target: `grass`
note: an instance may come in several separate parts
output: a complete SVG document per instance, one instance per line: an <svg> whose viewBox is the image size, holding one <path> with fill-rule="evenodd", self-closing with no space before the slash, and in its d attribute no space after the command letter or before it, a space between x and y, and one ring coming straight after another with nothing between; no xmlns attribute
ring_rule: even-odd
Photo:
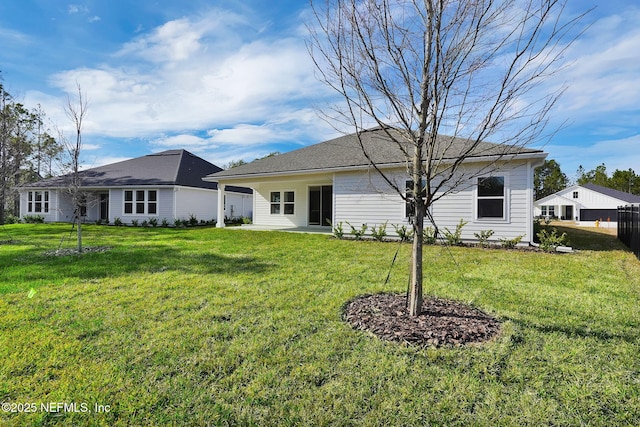
<svg viewBox="0 0 640 427"><path fill-rule="evenodd" d="M0 425L386 425L640 425L640 263L611 235L567 229L577 254L557 254L434 246L425 248L425 293L468 302L504 320L503 334L491 343L467 348L413 348L385 342L351 328L340 320L342 304L358 295L385 291L406 292L410 246L406 244L335 240L327 236L205 228L176 229L85 226L85 245L112 247L108 252L61 257L44 254L60 245L73 248L69 225L5 225L0 243L0 403L35 404L35 413L0 412ZM397 247L401 249L386 287L384 283Z"/></svg>

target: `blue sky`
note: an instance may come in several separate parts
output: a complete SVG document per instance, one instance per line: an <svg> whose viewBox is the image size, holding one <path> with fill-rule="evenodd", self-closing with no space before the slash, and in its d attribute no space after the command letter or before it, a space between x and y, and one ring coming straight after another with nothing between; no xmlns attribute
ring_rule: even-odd
<svg viewBox="0 0 640 427"><path fill-rule="evenodd" d="M284 152L337 136L336 131L319 117L315 108L332 100L333 94L317 80L305 44L307 31L304 22L310 16L306 0L183 1L165 0L99 0L81 1L37 0L8 0L0 3L0 70L7 90L31 109L40 104L53 125L65 130L69 125L62 109L68 93L74 93L77 81L90 102L83 132L85 168L173 148L185 148L220 166L238 158L248 161L275 151ZM571 179L580 164L589 170L604 162L608 171L632 168L640 174L640 26L640 5L634 0L569 0L568 14L596 6L589 19L593 24L565 55L569 65L560 77L570 85L553 112L551 127L566 124L544 148Z"/></svg>

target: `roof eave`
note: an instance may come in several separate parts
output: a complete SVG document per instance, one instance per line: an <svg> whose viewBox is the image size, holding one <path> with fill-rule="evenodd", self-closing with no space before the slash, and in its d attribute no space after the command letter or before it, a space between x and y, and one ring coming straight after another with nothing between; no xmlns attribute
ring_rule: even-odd
<svg viewBox="0 0 640 427"><path fill-rule="evenodd" d="M203 181L211 182L215 182L237 180L245 180L249 178L275 177L282 176L294 176L310 174L356 171L367 170L371 168L372 164L356 165L296 170L268 172L261 172L232 175L225 175L218 177L213 174L203 177ZM490 162L502 160L516 160L543 159L547 157L547 153L541 151L537 152L509 154L468 157L464 161L468 163L475 163ZM393 162L391 163L376 163L377 167L381 169L391 169L405 166L406 162ZM453 163L455 159L443 159L443 163Z"/></svg>

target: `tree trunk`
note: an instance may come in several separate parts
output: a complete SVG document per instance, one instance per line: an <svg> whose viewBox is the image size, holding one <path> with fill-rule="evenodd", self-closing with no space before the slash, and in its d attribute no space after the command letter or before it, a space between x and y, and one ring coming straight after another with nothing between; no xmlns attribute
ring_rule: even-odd
<svg viewBox="0 0 640 427"><path fill-rule="evenodd" d="M77 249L78 253L82 253L82 221L79 210L78 209L77 222Z"/></svg>
<svg viewBox="0 0 640 427"><path fill-rule="evenodd" d="M411 202L414 208L413 229L412 264L410 288L408 305L409 313L412 317L420 314L422 310L423 298L423 236L425 209L424 208L422 177L422 148L421 144L417 144L414 152L412 173L413 183L413 192Z"/></svg>

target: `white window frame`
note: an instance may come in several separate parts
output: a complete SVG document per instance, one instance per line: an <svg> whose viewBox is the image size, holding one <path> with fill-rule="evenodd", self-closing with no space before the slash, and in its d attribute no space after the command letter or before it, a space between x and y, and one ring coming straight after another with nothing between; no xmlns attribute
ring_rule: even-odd
<svg viewBox="0 0 640 427"><path fill-rule="evenodd" d="M474 186L474 220L480 222L509 222L510 184L510 178L508 173L502 172L495 174L475 177ZM488 178L503 178L503 194L500 196L480 196L478 190L479 184L481 179L485 179ZM480 200L502 200L502 207L503 211L501 217L480 217L478 206Z"/></svg>
<svg viewBox="0 0 640 427"><path fill-rule="evenodd" d="M27 198L27 212L31 214L45 214L49 213L50 195L49 190L34 190L28 191ZM40 203L40 210L36 209L36 204ZM40 196L40 200L38 200L38 196Z"/></svg>
<svg viewBox="0 0 640 427"><path fill-rule="evenodd" d="M141 215L152 216L158 216L159 208L159 191L156 189L127 189L123 191L123 216L137 216ZM127 193L131 193L131 200L127 200ZM127 212L127 205L130 205L131 212ZM150 196L152 193L154 197L154 200L150 200ZM151 212L150 206L152 205L155 212Z"/></svg>
<svg viewBox="0 0 640 427"><path fill-rule="evenodd" d="M269 194L270 215L295 215L295 205L296 195L294 190L280 190L276 191L270 191ZM292 200L288 201L286 197L288 194L292 196ZM277 200L274 200L274 195L278 194L277 195ZM287 212L287 208L291 208L291 212Z"/></svg>

